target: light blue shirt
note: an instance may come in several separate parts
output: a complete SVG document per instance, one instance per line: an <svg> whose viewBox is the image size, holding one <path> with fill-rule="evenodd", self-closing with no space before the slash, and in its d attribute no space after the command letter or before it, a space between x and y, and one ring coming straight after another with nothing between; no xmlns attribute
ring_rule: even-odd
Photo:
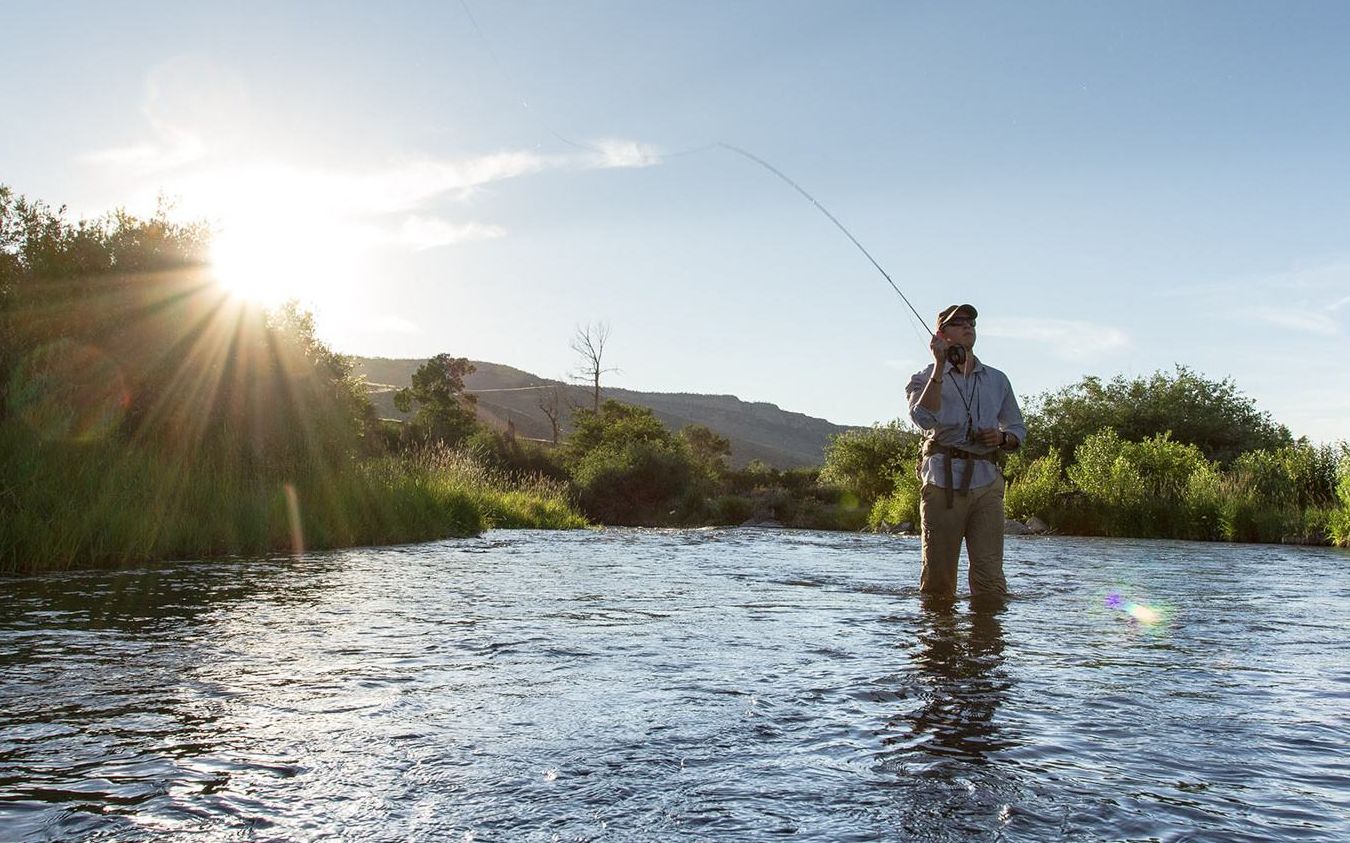
<svg viewBox="0 0 1350 843"><path fill-rule="evenodd" d="M988 454L998 450L972 441L967 433L983 428L997 428L1013 435L1021 442L1025 442L1026 432L1023 416L1008 378L1003 372L980 362L977 358L970 375L964 376L949 362L945 364L942 385L942 406L938 414L919 406L919 401L933 370L932 364L913 375L906 389L912 422L924 432L926 437L940 445L961 449L976 454ZM994 482L999 476L999 469L989 461L956 459L952 468L952 482L957 489L961 487L967 465L974 466L969 488L977 488ZM934 454L925 459L920 473L923 483L946 487L946 455Z"/></svg>

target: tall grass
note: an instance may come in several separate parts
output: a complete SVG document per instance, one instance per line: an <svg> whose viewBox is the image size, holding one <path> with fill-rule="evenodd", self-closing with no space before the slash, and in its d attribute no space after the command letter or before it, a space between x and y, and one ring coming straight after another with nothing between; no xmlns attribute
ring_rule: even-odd
<svg viewBox="0 0 1350 843"><path fill-rule="evenodd" d="M1327 510L1326 528L1329 539L1339 547L1350 547L1350 451L1341 455L1337 471L1336 500L1334 506Z"/></svg>
<svg viewBox="0 0 1350 843"><path fill-rule="evenodd" d="M895 471L895 488L891 493L876 500L873 505L868 516L867 527L873 531L877 531L907 523L914 527L920 523L921 482L911 468Z"/></svg>
<svg viewBox="0 0 1350 843"><path fill-rule="evenodd" d="M461 454L437 448L409 456L290 465L286 470L244 469L231 460L203 455L189 461L138 448L108 443L80 444L46 441L17 425L6 425L0 437L0 573L27 572L158 559L261 553L415 541L475 534L491 527L578 527L585 523L557 481L514 477L492 471Z"/></svg>
<svg viewBox="0 0 1350 843"><path fill-rule="evenodd" d="M1008 517L1024 521L1034 516L1044 520L1049 513L1055 510L1067 491L1067 485L1063 478L1062 464L1058 452L1052 452L1025 465L1019 461L1009 466L1011 479L1005 493L1005 506Z"/></svg>
<svg viewBox="0 0 1350 843"><path fill-rule="evenodd" d="M1075 462L1062 472L1054 455L1036 460L1020 472L1006 496L1009 515L1019 519L1037 515L1061 533L1257 542L1295 541L1350 546L1350 452L1344 444L1316 446L1303 442L1273 450L1245 452L1226 469L1205 458L1195 446L1176 442L1167 433L1137 442L1121 439L1113 430L1105 429L1086 439L1075 452Z"/></svg>

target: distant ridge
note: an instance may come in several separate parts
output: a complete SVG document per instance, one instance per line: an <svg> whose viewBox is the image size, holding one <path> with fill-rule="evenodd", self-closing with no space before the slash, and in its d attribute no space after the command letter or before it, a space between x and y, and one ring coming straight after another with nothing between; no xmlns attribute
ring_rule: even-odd
<svg viewBox="0 0 1350 843"><path fill-rule="evenodd" d="M695 423L708 426L731 441L733 465L742 466L754 458L779 469L820 465L829 435L851 429L826 420L784 410L768 402L747 402L731 395L645 392L602 387L602 397L648 407L673 430ZM466 389L477 396L480 420L502 430L512 421L519 436L550 441L552 429L538 402L550 386L561 389L565 405L590 407L592 398L589 388L544 378L509 366L483 361L471 361L477 370L465 379ZM393 391L410 385L412 374L426 359L354 358L355 373L365 377L371 388L371 398L382 417L405 418L393 405Z"/></svg>

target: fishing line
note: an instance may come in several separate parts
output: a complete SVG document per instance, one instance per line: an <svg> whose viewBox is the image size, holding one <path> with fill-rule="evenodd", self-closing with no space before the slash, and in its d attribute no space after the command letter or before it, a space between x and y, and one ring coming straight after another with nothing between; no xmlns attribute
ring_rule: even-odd
<svg viewBox="0 0 1350 843"><path fill-rule="evenodd" d="M796 182L774 166L758 156L740 147L723 142L719 142L714 145L740 155L763 167L788 184L809 201L823 214L854 244L885 279L906 304L919 322L932 337L933 333L927 326L926 322L887 272L847 228L822 204Z"/></svg>
<svg viewBox="0 0 1350 843"><path fill-rule="evenodd" d="M868 260L906 304L920 325L930 336L934 336L926 321L889 274L855 236L821 203L799 184L776 167L757 155L739 146L719 141L668 153L661 153L657 156L662 160L684 156L719 148L736 154L766 169L790 186L806 199L839 229ZM522 90L516 81L506 69L480 25L466 0L459 0L460 5L501 76L519 94ZM531 115L548 134L569 146L604 156L605 150L568 138L555 130L535 112L531 110ZM528 101L521 95L520 102L522 107L529 110Z"/></svg>

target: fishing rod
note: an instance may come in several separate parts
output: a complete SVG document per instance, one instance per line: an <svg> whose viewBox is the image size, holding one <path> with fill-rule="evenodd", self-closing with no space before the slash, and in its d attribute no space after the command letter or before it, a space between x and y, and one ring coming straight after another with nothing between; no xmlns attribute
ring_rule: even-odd
<svg viewBox="0 0 1350 843"><path fill-rule="evenodd" d="M660 154L660 158L665 159L692 154L715 148L721 148L738 155L766 169L791 187L807 200L839 229L868 260L901 298L930 337L936 336L923 317L889 274L855 236L821 203L798 183L764 159L741 147L728 143L720 141L676 152ZM468 4L468 0L459 0L461 6L476 33L487 49L492 60L501 74L513 87L517 87L483 31ZM572 147L591 151L603 155L604 151L563 136L546 123L539 120L544 129L555 138ZM963 346L953 345L947 349L947 358L958 367L965 365L966 352ZM528 108L528 104L522 97L521 106Z"/></svg>
<svg viewBox="0 0 1350 843"><path fill-rule="evenodd" d="M765 168L793 188L810 202L836 226L857 248L881 274L894 290L902 299L923 327L933 337L933 332L908 298L885 270L868 251L840 221L812 195L780 170L758 156L740 147L723 142L717 142L715 145L740 155Z"/></svg>
<svg viewBox="0 0 1350 843"><path fill-rule="evenodd" d="M765 160L743 148L724 142L717 142L713 146L720 147L737 154L763 167L790 186L809 201L845 235L881 274L894 290L902 299L930 337L936 337L922 316L888 273L852 233L822 204L794 180ZM947 360L960 369L965 366L967 352L964 346L952 344L947 347L946 354Z"/></svg>

